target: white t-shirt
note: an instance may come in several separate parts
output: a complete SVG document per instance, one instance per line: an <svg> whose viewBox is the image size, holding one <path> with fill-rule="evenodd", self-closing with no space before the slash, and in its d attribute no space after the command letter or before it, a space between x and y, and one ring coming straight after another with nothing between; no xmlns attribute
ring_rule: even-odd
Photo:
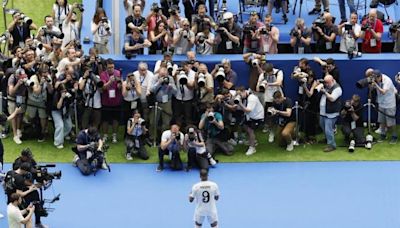
<svg viewBox="0 0 400 228"><path fill-rule="evenodd" d="M194 91L193 89L189 89L186 85L183 85L183 90L184 96L182 99L182 87L180 83L179 82L179 71L178 73L176 83L177 88L177 92L175 96L177 100L181 100L185 101L192 100L194 96ZM191 69L187 75L188 80L188 83L193 83L195 79L195 72L192 70Z"/></svg>
<svg viewBox="0 0 400 228"><path fill-rule="evenodd" d="M97 29L93 35L93 42L96 43L103 44L107 44L109 40L110 36L109 36L107 31L106 30L105 26L101 25L100 24ZM93 31L96 26L97 28L97 26L92 20L91 23L91 31ZM107 23L110 29L111 32L112 30L111 24L109 19Z"/></svg>
<svg viewBox="0 0 400 228"><path fill-rule="evenodd" d="M141 76L139 71L136 71L132 74L134 74L134 79L140 83L141 87L141 94L140 98L141 102L146 103L147 103L146 96L150 90L151 86L156 83L157 79L157 78L151 71L147 70L147 72L146 76Z"/></svg>
<svg viewBox="0 0 400 228"><path fill-rule="evenodd" d="M65 7L60 6L57 4L53 4L53 10L55 14L54 19L54 25L59 26L57 25L62 24L67 15L72 8L73 7L69 4L67 4L67 7L63 8Z"/></svg>
<svg viewBox="0 0 400 228"><path fill-rule="evenodd" d="M349 48L352 47L356 48L355 49L355 51L358 51L358 47L357 43L354 39L349 33L349 32L345 30L345 27L343 27L341 32L342 36L340 43L340 51L346 53L347 53ZM361 26L358 24L356 24L352 26L352 31L353 29L355 35L359 37L361 32ZM348 24L350 23L345 23Z"/></svg>
<svg viewBox="0 0 400 228"><path fill-rule="evenodd" d="M164 142L168 141L172 136L172 134L171 130L167 130L163 132L161 137L161 141ZM179 141L180 145L183 145L184 139L184 134L181 132L179 132L180 136L180 140Z"/></svg>
<svg viewBox="0 0 400 228"><path fill-rule="evenodd" d="M154 70L154 72L156 72L160 69L162 61L163 60L158 60L155 65ZM173 69L172 74L174 74L178 68L179 68L177 64L173 64Z"/></svg>
<svg viewBox="0 0 400 228"><path fill-rule="evenodd" d="M247 98L247 103L246 108L251 110L251 112L246 113L246 119L249 120L251 119L256 120L260 120L264 118L264 108L257 96L253 94L249 94Z"/></svg>
<svg viewBox="0 0 400 228"><path fill-rule="evenodd" d="M283 81L283 71L278 69L273 68L273 75L264 77L264 73L260 74L259 77L257 86L260 86L265 80L265 83L273 83L279 80ZM273 95L276 91L280 91L283 95L283 91L281 86L265 86L264 99L265 102L273 102Z"/></svg>
<svg viewBox="0 0 400 228"><path fill-rule="evenodd" d="M323 115L328 117L329 118L334 118L338 116L339 116L339 112L335 113L326 113L326 99L327 99L325 94L323 93L320 100L320 115ZM337 87L337 88L333 90L331 94L335 102L342 94L342 90L341 87Z"/></svg>
<svg viewBox="0 0 400 228"><path fill-rule="evenodd" d="M69 64L76 62L80 62L80 59L79 58L75 58L75 61L73 62L70 61L68 57L66 57L62 59L59 63L57 67L58 73L57 71L56 78L57 78L62 74L65 72L65 67Z"/></svg>
<svg viewBox="0 0 400 228"><path fill-rule="evenodd" d="M22 228L23 226L21 222L24 218L22 214L20 209L12 204L13 203L9 203L7 207L7 211L9 226L9 228Z"/></svg>
<svg viewBox="0 0 400 228"><path fill-rule="evenodd" d="M180 28L174 31L174 36L173 34L174 39L178 37L180 37L179 41L176 43L175 48L175 54L180 55L184 55L193 48L193 44L190 43L189 39L194 37L196 35L192 32L194 31L189 30L187 33L187 38L185 39L183 35L180 35L181 31L184 29Z"/></svg>
<svg viewBox="0 0 400 228"><path fill-rule="evenodd" d="M205 216L209 216L217 213L216 202L215 198L216 196L220 197L220 194L218 186L215 182L209 181L201 181L193 186L191 191L190 193L190 197L193 197L196 204L195 213L195 215Z"/></svg>
<svg viewBox="0 0 400 228"><path fill-rule="evenodd" d="M377 103L379 104L379 108L395 108L396 106L396 101L395 94L397 90L396 89L391 79L386 75L382 74L382 81L379 86L383 89L388 91L384 94L383 94L377 90Z"/></svg>
<svg viewBox="0 0 400 228"><path fill-rule="evenodd" d="M88 97L92 95L88 94L93 91L90 90L95 88L89 88L93 85L90 84L92 83L90 78L86 80L85 86L83 91L84 93L86 98L85 105L87 107L91 107L97 109L101 108L102 107L101 103L101 99L100 88L97 88L95 93L94 93L93 97ZM83 80L82 76L79 80L79 82L80 84ZM97 77L99 77L98 75Z"/></svg>
<svg viewBox="0 0 400 228"><path fill-rule="evenodd" d="M79 38L79 22L71 22L70 20L69 24L65 19L62 25L62 29L64 34L64 37L62 41L62 45L61 48L64 49L66 45L70 42L74 40L78 40Z"/></svg>
<svg viewBox="0 0 400 228"><path fill-rule="evenodd" d="M211 45L205 41L204 42L203 44L198 43L196 46L196 53L203 55L208 55L213 54L213 45ZM213 33L209 33L208 35L208 39L212 39L213 40L215 39L215 35Z"/></svg>

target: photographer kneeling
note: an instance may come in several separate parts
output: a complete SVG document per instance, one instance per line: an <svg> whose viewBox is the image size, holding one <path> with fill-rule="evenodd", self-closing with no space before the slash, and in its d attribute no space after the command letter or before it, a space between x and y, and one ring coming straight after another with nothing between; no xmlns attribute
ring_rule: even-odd
<svg viewBox="0 0 400 228"><path fill-rule="evenodd" d="M74 164L76 164L79 169L84 175L89 175L94 170L92 169L101 168L107 171L108 167L104 159L103 146L103 141L100 136L96 127L91 126L87 129L81 130L78 135L76 141L76 151L73 151L78 155L74 157Z"/></svg>
<svg viewBox="0 0 400 228"><path fill-rule="evenodd" d="M167 130L162 133L160 146L158 150L159 162L159 164L156 170L157 172L161 172L164 168L164 155L169 155L171 162L170 166L172 170L182 170L183 167L181 159L179 153L183 145L184 140L184 136L182 132L180 132L180 127L176 124L172 124L170 130Z"/></svg>
<svg viewBox="0 0 400 228"><path fill-rule="evenodd" d="M349 152L353 152L356 146L364 146L365 142L363 125L362 118L362 106L360 103L360 96L355 94L354 94L351 99L346 101L343 108L340 113L342 120L342 132L344 136L345 143L349 143ZM353 137L350 135L353 134Z"/></svg>
<svg viewBox="0 0 400 228"><path fill-rule="evenodd" d="M145 125L145 120L141 118L141 116L139 112L134 110L133 117L134 118L130 118L127 123L125 143L126 147L126 159L128 160L132 160L132 154L136 154L140 159L146 160L150 157L149 156L145 147L144 142L145 137L148 135L148 130Z"/></svg>
<svg viewBox="0 0 400 228"><path fill-rule="evenodd" d="M188 160L187 164L186 171L190 171L190 169L194 166L192 165L196 165L201 169L208 169L209 165L213 166L217 163L209 152L207 151L205 142L203 137L201 133L195 126L191 125L187 127L187 134L185 134L185 137L184 146L188 153Z"/></svg>
<svg viewBox="0 0 400 228"><path fill-rule="evenodd" d="M272 107L268 108L267 113L267 118L274 118L273 124L273 128L279 128L280 135L284 141L287 151L292 151L294 148L294 141L291 139L294 134L294 130L296 125L294 113L292 111L293 103L291 99L287 97L284 97L281 91L276 91L273 95L274 100L273 101Z"/></svg>

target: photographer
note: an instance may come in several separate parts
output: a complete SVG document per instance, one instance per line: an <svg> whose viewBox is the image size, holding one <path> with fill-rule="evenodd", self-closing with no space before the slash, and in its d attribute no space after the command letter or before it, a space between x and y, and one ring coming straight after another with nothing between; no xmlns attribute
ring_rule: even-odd
<svg viewBox="0 0 400 228"><path fill-rule="evenodd" d="M381 39L383 31L384 31L382 22L381 20L377 18L377 9L370 9L368 16L362 21L360 38L363 39L362 46L362 52L365 53L380 53L381 51L382 44Z"/></svg>
<svg viewBox="0 0 400 228"><path fill-rule="evenodd" d="M393 52L396 53L400 53L400 21L397 22L392 24L389 28L390 35L392 38L394 42L394 47Z"/></svg>
<svg viewBox="0 0 400 228"><path fill-rule="evenodd" d="M262 55L254 53L245 53L247 54L243 54L243 58L244 62L248 64L250 69L249 77L248 81L249 87L252 91L256 91L259 75L263 73L264 71L263 69L266 62L265 61L266 58L265 55Z"/></svg>
<svg viewBox="0 0 400 228"><path fill-rule="evenodd" d="M290 31L290 44L293 48L293 53L303 54L306 53L311 53L311 36L312 34L310 29L305 26L304 19L300 18L297 18L295 23L295 27Z"/></svg>
<svg viewBox="0 0 400 228"><path fill-rule="evenodd" d="M99 54L107 54L109 53L108 44L110 37L112 34L111 24L108 18L107 17L105 10L102 8L97 8L94 16L91 23L91 30L93 37L94 47L97 49Z"/></svg>
<svg viewBox="0 0 400 228"><path fill-rule="evenodd" d="M67 91L65 84L61 83L55 90L53 96L52 109L52 117L54 124L55 131L54 132L54 146L60 149L64 149L64 138L68 136L72 129L72 123L70 110L70 106L73 101L72 94Z"/></svg>
<svg viewBox="0 0 400 228"><path fill-rule="evenodd" d="M126 79L122 84L122 88L123 104L122 104L124 115L123 121L125 122L130 118L132 114L135 110L139 111L143 111L141 110L139 97L140 98L142 92L141 88L140 81L136 81L134 73L128 73L127 77L126 75ZM140 68L140 63L139 66L139 71L142 72L147 72L147 68Z"/></svg>
<svg viewBox="0 0 400 228"><path fill-rule="evenodd" d="M44 140L45 134L47 131L48 116L46 110L47 106L46 105L47 100L48 100L47 96L52 94L54 89L52 83L51 75L49 73L49 67L46 65L42 65L37 74L32 76L30 79L34 84L28 88L28 95L26 112L28 115L30 120L34 120L38 114L40 121L40 125L36 126L37 132L38 142L43 142Z"/></svg>
<svg viewBox="0 0 400 228"><path fill-rule="evenodd" d="M294 148L294 142L292 138L295 132L295 128L296 124L295 119L295 114L292 110L293 106L293 103L291 99L287 97L284 97L281 91L276 91L273 95L273 103L271 107L267 111L267 118L273 118L273 131L277 130L279 132L281 139L281 144L285 146L287 151L292 151Z"/></svg>
<svg viewBox="0 0 400 228"><path fill-rule="evenodd" d="M37 26L33 23L31 19L20 12L16 11L17 12L14 12L12 16L13 18L12 22L8 25L7 29L10 33L13 41L10 48L12 50L18 46L22 48L26 47L25 46L25 40L31 37L30 31L32 30L36 30Z"/></svg>
<svg viewBox="0 0 400 228"><path fill-rule="evenodd" d="M218 150L222 151L224 154L229 156L233 154L234 147L227 142L228 138L227 130L224 125L223 118L220 112L215 112L214 109L213 104L207 104L205 113L201 116L199 124L199 129L203 131L206 135L206 146L207 150L212 156Z"/></svg>
<svg viewBox="0 0 400 228"><path fill-rule="evenodd" d="M82 119L82 128L85 129L90 126L99 127L101 120L101 110L102 106L101 101L101 87L103 86L103 82L101 82L100 77L96 75L88 66L83 69L84 72L83 75L78 82L79 86L79 90L83 92L82 93L84 105Z"/></svg>
<svg viewBox="0 0 400 228"><path fill-rule="evenodd" d="M323 18L317 18L313 23L312 27L314 40L316 41L315 48L316 46L316 53L334 53L335 51L335 45L336 36L338 33L338 28L333 22L333 18L331 14L329 13L324 13L322 17Z"/></svg>
<svg viewBox="0 0 400 228"><path fill-rule="evenodd" d="M140 34L143 34L144 31L146 31L147 27L146 19L142 16L142 9L141 5L137 4L134 4L132 7L132 14L125 18L126 32L124 33L128 34L132 33L132 30L136 30L140 32Z"/></svg>
<svg viewBox="0 0 400 228"><path fill-rule="evenodd" d="M334 79L336 83L340 84L340 72L336 65L334 60L333 58L329 58L325 60L323 60L318 57L315 57L314 56L313 61L319 64L322 68L323 75L321 76L323 77L327 75L331 75Z"/></svg>
<svg viewBox="0 0 400 228"><path fill-rule="evenodd" d="M207 15L207 9L205 4L200 4L198 5L197 14L193 15L191 19L191 26L192 24L191 30L196 34L199 32L203 31L207 28L204 27L207 27L210 31L210 28L216 28L216 24L213 19L210 15Z"/></svg>
<svg viewBox="0 0 400 228"><path fill-rule="evenodd" d="M169 43L170 37L166 25L163 21L159 21L158 23L157 21L156 27L155 29L149 32L149 39L152 44L149 48L149 54L161 54L167 51Z"/></svg>
<svg viewBox="0 0 400 228"><path fill-rule="evenodd" d="M246 53L252 52L250 53L256 53L260 52L261 48L260 42L261 43L260 37L260 33L259 29L264 26L263 25L260 21L258 21L259 18L257 12L253 11L252 11L250 15L251 15L249 21L244 24L243 29L243 43L244 47L243 51L244 55Z"/></svg>
<svg viewBox="0 0 400 228"><path fill-rule="evenodd" d="M63 58L59 63L57 67L57 75L56 73L57 78L62 74L64 73L65 69L67 69L67 66L69 66L76 70L78 69L81 63L81 62L80 58L77 57L77 53L75 49L71 47L66 50L66 57Z"/></svg>
<svg viewBox="0 0 400 228"><path fill-rule="evenodd" d="M150 32L155 30L157 23L159 23L159 21L163 21L166 26L168 24L167 19L167 18L163 13L161 10L168 10L168 7L164 8L160 8L156 2L154 2L151 6L150 12L148 16L147 15L146 20L148 27L148 33L147 37L150 37Z"/></svg>
<svg viewBox="0 0 400 228"><path fill-rule="evenodd" d="M158 150L159 164L156 170L158 172L159 172L163 171L164 167L164 157L165 155L169 155L171 161L170 166L172 170L181 170L183 169L183 165L180 156L180 150L182 149L184 141L184 136L182 132L180 132L180 128L179 125L173 124L172 124L170 128L170 130L167 130L162 133L160 146L159 146Z"/></svg>
<svg viewBox="0 0 400 228"><path fill-rule="evenodd" d="M340 98L342 95L342 90L340 86L331 75L326 75L324 78L324 84L320 84L317 88L322 94L320 101L320 125L325 135L327 142L327 147L324 148L324 152L331 152L336 150L336 144L335 140L334 127L340 112L341 106Z"/></svg>
<svg viewBox="0 0 400 228"><path fill-rule="evenodd" d="M9 200L10 201L7 207L7 213L10 227L14 228L15 227L20 227L24 224L28 228L32 227L32 216L34 212L35 208L35 206L34 205L30 205L25 209L21 210L19 206L22 206L22 198L19 194L15 193L12 193Z"/></svg>
<svg viewBox="0 0 400 228"><path fill-rule="evenodd" d="M151 46L151 42L147 39L145 39L137 29L132 29L130 34L125 37L125 42L123 52L128 59L132 58L132 56L141 55L143 55L144 51L144 48L147 48Z"/></svg>
<svg viewBox="0 0 400 228"><path fill-rule="evenodd" d="M100 136L96 127L90 127L87 129L81 130L78 135L76 139L76 151L78 156L75 155L74 162L80 170L82 174L87 175L91 173L93 168L95 169L100 168L105 170L109 169L105 161L103 149L104 146L103 141ZM96 165L95 167L91 167L92 165Z"/></svg>
<svg viewBox="0 0 400 228"><path fill-rule="evenodd" d="M158 115L155 117L155 113L154 106L149 115L150 124L151 128L150 129L150 134L153 138L156 135L155 126L159 126L156 128L161 131L166 130L170 125L171 120L173 111L172 110L172 96L176 94L177 88L173 77L168 75L168 71L165 67L161 67L158 74L158 78L156 82L152 85L148 85L152 94L155 98L154 102L158 102L158 106L161 109L156 111ZM159 123L161 118L161 123Z"/></svg>
<svg viewBox="0 0 400 228"><path fill-rule="evenodd" d="M364 146L365 142L363 123L362 112L363 114L362 105L360 102L360 95L354 94L351 99L346 101L340 113L342 120L342 132L344 136L344 142L350 144L349 152L353 152L355 146Z"/></svg>
<svg viewBox="0 0 400 228"><path fill-rule="evenodd" d="M167 21L168 29L170 33L169 35L172 37L173 37L175 30L176 30L182 27L183 18L180 15L180 10L178 5L172 5L169 9L168 7L169 18Z"/></svg>
<svg viewBox="0 0 400 228"><path fill-rule="evenodd" d="M8 197L8 203L13 203L15 198L12 197L15 193L22 198L21 207L26 209L27 207L30 210L34 210L35 218L35 227L43 228L48 226L41 224L41 217L47 217L47 211L43 207L43 202L40 197L38 190L43 185L40 183L33 183L34 180L31 178L33 177L31 164L25 162L20 165L18 169L7 172L5 179L5 191Z"/></svg>
<svg viewBox="0 0 400 228"><path fill-rule="evenodd" d="M78 9L83 9L79 8L79 3L74 3L72 6L72 10L68 12L68 14L64 21L62 23L62 32L64 33L64 37L62 41L62 48L65 48L69 42L73 41L78 41L79 43L80 37L80 33L82 26L82 18L79 19L77 13L73 10ZM81 10L81 12L81 18L83 15Z"/></svg>
<svg viewBox="0 0 400 228"><path fill-rule="evenodd" d="M218 85L217 86L217 90L220 90L224 88L229 90L234 88L238 78L237 74L231 67L231 63L229 59L225 58L221 60L221 64L216 64L215 67L211 73L211 74L216 81Z"/></svg>
<svg viewBox="0 0 400 228"><path fill-rule="evenodd" d="M134 81L140 83L140 97L139 95L140 100L138 100L138 107L141 113L143 118L147 121L149 120L149 106L148 102L147 97L150 94L152 85L156 82L157 78L153 73L153 72L148 69L148 67L147 63L143 62L139 62L137 71L133 72L134 76ZM130 116L131 114L127 115Z"/></svg>
<svg viewBox="0 0 400 228"><path fill-rule="evenodd" d="M25 163L29 164L29 169L31 173L35 173L36 172L35 167L37 166L37 162L35 160L30 148L26 148L22 150L20 156L16 159L15 160L12 165L12 170L16 170L21 167L22 164Z"/></svg>
<svg viewBox="0 0 400 228"><path fill-rule="evenodd" d="M218 27L216 31L217 33L215 40L216 46L217 44L216 50L216 54L238 54L242 53L240 46L240 38L242 34L242 31L239 25L234 21L233 14L230 12L225 12L223 15L222 20L218 22Z"/></svg>
<svg viewBox="0 0 400 228"><path fill-rule="evenodd" d="M140 113L136 111L133 112L133 117L129 119L128 119L127 123L125 143L126 149L126 159L129 160L133 160L132 156L133 154L137 155L141 159L145 160L149 159L149 156L145 147L144 142L146 136L148 136L148 130L144 119L142 119Z"/></svg>
<svg viewBox="0 0 400 228"><path fill-rule="evenodd" d="M202 32L197 33L196 36L195 40L196 48L196 53L203 55L209 55L213 54L214 43L215 35L210 31L211 27L211 26L208 22L204 22L202 28L203 28Z"/></svg>
<svg viewBox="0 0 400 228"><path fill-rule="evenodd" d="M374 79L371 84L372 88L376 90L377 94L378 114L378 121L380 124L381 131L380 134L380 140L382 141L386 139L387 132L391 132L392 136L391 137L390 144L396 144L398 136L396 130L396 95L395 95L397 91L391 79L387 75L383 74L378 70L374 69L372 73L372 76Z"/></svg>
<svg viewBox="0 0 400 228"><path fill-rule="evenodd" d="M200 131L194 126L190 125L187 129L187 133L185 134L184 147L188 154L187 164L186 171L190 171L193 166L197 166L200 169L208 169L209 165L213 166L217 163L209 152L207 151L205 141Z"/></svg>
<svg viewBox="0 0 400 228"><path fill-rule="evenodd" d="M123 0L123 4L126 12L126 15L132 15L135 7L137 5L141 7L141 9L144 9L145 7L146 0Z"/></svg>
<svg viewBox="0 0 400 228"><path fill-rule="evenodd" d="M67 0L56 0L52 8L52 13L51 15L54 19L56 27L57 25L61 30L64 21L68 16L68 14L72 11L73 11L71 4L68 4Z"/></svg>
<svg viewBox="0 0 400 228"><path fill-rule="evenodd" d="M273 64L267 62L264 66L264 71L259 77L256 89L257 93L258 92L264 93L264 97L263 101L265 102L264 108L266 112L266 110L273 105L274 100L273 96L276 91L280 91L283 95L283 79L284 75L282 70L274 68ZM265 126L267 131L271 129L272 125L272 119L265 119ZM269 131L269 138L268 140L271 144L274 140L274 131Z"/></svg>
<svg viewBox="0 0 400 228"><path fill-rule="evenodd" d="M212 103L214 98L214 82L213 78L209 72L208 71L207 65L203 64L200 64L198 70L195 77L197 93L198 97L198 102L199 102L197 107L198 113L203 113L205 109L206 104L208 103Z"/></svg>
<svg viewBox="0 0 400 228"><path fill-rule="evenodd" d="M361 31L361 27L357 22L358 16L356 12L352 12L354 13L351 13L350 22L343 23L338 26L339 35L343 36L342 37L340 43L340 51L346 53L350 54L350 51L352 56L354 52L358 52L358 45L357 40L360 36Z"/></svg>
<svg viewBox="0 0 400 228"><path fill-rule="evenodd" d="M27 49L24 53L23 55L23 59L21 63L23 69L24 69L27 76L29 78L36 73L39 67L40 57L36 57L36 55L35 51L31 49Z"/></svg>
<svg viewBox="0 0 400 228"><path fill-rule="evenodd" d="M179 55L185 54L186 52L190 51L194 44L195 40L195 35L190 29L190 25L188 20L186 19L181 20L182 28L176 29L174 32L173 37L173 41L172 45L173 45L175 49L175 53Z"/></svg>
<svg viewBox="0 0 400 228"><path fill-rule="evenodd" d="M173 5L178 6L180 1L181 0L161 0L159 1L161 6L160 9L163 12L161 13L167 17L171 16L170 15L169 10Z"/></svg>
<svg viewBox="0 0 400 228"><path fill-rule="evenodd" d="M256 137L254 132L257 128L263 124L264 118L264 107L256 96L249 91L244 89L245 88L241 87L236 90L237 92L235 100L237 100L236 104L235 104L238 109L244 111L246 118L244 125L244 129L246 130L248 137L249 143L249 147L246 153L247 157L255 153L256 153Z"/></svg>
<svg viewBox="0 0 400 228"><path fill-rule="evenodd" d="M54 26L54 21L52 16L48 15L44 17L44 19L45 25L39 28L38 33L36 38L40 41L43 46L44 50L40 52L46 56L52 51L53 47L53 40L58 38L59 39L63 39L65 34L61 33L61 30L56 26Z"/></svg>

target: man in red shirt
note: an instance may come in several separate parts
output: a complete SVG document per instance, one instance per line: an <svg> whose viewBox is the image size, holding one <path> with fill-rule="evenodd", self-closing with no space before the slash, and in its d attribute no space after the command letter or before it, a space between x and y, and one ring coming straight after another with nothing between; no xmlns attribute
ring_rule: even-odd
<svg viewBox="0 0 400 228"><path fill-rule="evenodd" d="M368 18L364 19L362 23L361 34L361 39L363 39L362 46L362 52L367 53L380 53L382 44L381 43L381 38L383 31L383 25L381 21L377 17L377 13L376 9L371 9L368 15Z"/></svg>

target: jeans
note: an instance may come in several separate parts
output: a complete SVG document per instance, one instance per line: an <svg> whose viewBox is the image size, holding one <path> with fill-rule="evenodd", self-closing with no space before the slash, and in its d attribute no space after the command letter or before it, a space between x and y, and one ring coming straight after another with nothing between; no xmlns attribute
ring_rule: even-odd
<svg viewBox="0 0 400 228"><path fill-rule="evenodd" d="M342 20L347 19L346 15L345 0L338 0L339 7L340 11L341 18ZM347 0L347 3L350 10L350 14L356 11L355 8L354 4L354 0Z"/></svg>
<svg viewBox="0 0 400 228"><path fill-rule="evenodd" d="M52 116L55 128L54 137L54 145L56 146L60 145L64 143L64 137L68 135L70 132L72 128L72 123L71 118L69 114L65 117L64 118L61 111L54 111L53 109L52 114Z"/></svg>
<svg viewBox="0 0 400 228"><path fill-rule="evenodd" d="M322 117L321 115L320 120L320 125L324 133L327 140L327 144L332 147L335 148L336 148L335 136L333 126L335 125L337 118L338 117L332 118Z"/></svg>

